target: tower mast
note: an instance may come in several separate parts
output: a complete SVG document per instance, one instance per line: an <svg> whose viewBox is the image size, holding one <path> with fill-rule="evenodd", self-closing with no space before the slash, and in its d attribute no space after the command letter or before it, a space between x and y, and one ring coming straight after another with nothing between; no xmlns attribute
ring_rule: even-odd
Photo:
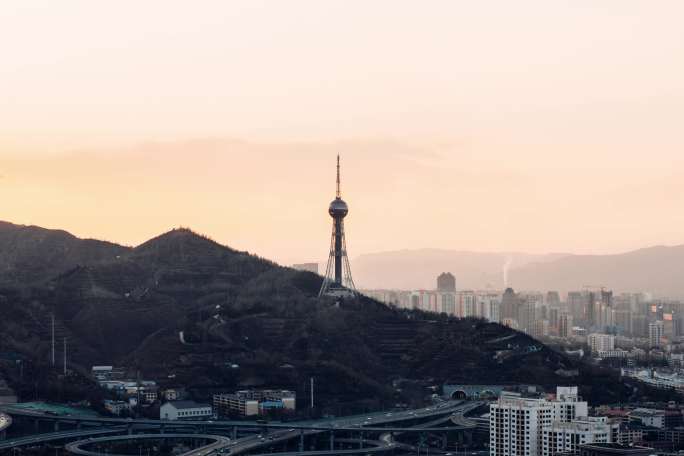
<svg viewBox="0 0 684 456"><path fill-rule="evenodd" d="M348 206L345 201L341 199L340 180L340 157L338 153L337 157L336 176L336 198L330 203L328 211L333 220L332 232L329 256L325 276L319 295L338 296L354 296L356 292L347 255L344 227L344 219L348 213Z"/></svg>
<svg viewBox="0 0 684 456"><path fill-rule="evenodd" d="M338 153L337 158L337 171L336 190L336 198L341 198L340 183L340 157Z"/></svg>

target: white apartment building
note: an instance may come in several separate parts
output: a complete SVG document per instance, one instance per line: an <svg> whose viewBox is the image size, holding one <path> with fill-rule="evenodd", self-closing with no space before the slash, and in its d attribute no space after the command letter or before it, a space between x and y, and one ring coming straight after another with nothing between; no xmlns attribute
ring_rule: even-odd
<svg viewBox="0 0 684 456"><path fill-rule="evenodd" d="M193 401L172 401L164 403L160 408L160 420L202 420L213 416L212 407L207 404L199 404Z"/></svg>
<svg viewBox="0 0 684 456"><path fill-rule="evenodd" d="M637 408L629 413L629 418L630 422L638 422L643 425L658 428L665 428L665 412L662 410L658 410L643 408Z"/></svg>
<svg viewBox="0 0 684 456"><path fill-rule="evenodd" d="M543 430L551 426L555 421L564 422L571 421L578 416L586 416L588 411L587 403L579 400L577 387L558 387L556 397L552 399L523 397L519 394L503 392L497 402L490 405L490 456L542 456L542 444Z"/></svg>
<svg viewBox="0 0 684 456"><path fill-rule="evenodd" d="M579 449L577 445L589 443L611 443L617 440L619 429L619 424L609 423L607 417L581 417L569 422L556 421L549 427L543 429L542 434L542 456L554 456L560 453L572 453L577 454Z"/></svg>
<svg viewBox="0 0 684 456"><path fill-rule="evenodd" d="M488 290L478 291L467 290L459 291L419 290L406 291L394 290L376 290L364 289L362 293L387 304L395 305L400 308L417 309L429 312L443 313L460 318L467 317L482 318L489 321L496 322L501 322L501 303L502 297L501 293Z"/></svg>
<svg viewBox="0 0 684 456"><path fill-rule="evenodd" d="M476 297L474 291L463 291L457 292L457 302L461 304L457 306L457 316L465 318L466 317L476 317Z"/></svg>
<svg viewBox="0 0 684 456"><path fill-rule="evenodd" d="M476 297L476 315L486 320L494 322L500 322L500 310L501 294L490 292L484 292L477 292Z"/></svg>
<svg viewBox="0 0 684 456"><path fill-rule="evenodd" d="M455 315L456 309L456 297L455 292L437 292L437 296L438 304L437 302L438 311L442 313L446 313L448 315Z"/></svg>
<svg viewBox="0 0 684 456"><path fill-rule="evenodd" d="M599 352L604 351L610 351L615 349L615 335L597 333L593 333L588 335L588 344L591 350L591 353L595 355Z"/></svg>
<svg viewBox="0 0 684 456"><path fill-rule="evenodd" d="M649 343L651 347L660 347L661 343L664 333L664 325L662 321L657 321L655 322L649 323L648 327L649 331Z"/></svg>

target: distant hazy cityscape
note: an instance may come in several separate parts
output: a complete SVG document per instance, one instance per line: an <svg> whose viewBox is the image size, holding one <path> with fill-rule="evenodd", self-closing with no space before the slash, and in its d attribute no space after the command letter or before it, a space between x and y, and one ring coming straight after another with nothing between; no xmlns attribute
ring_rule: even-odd
<svg viewBox="0 0 684 456"><path fill-rule="evenodd" d="M392 306L464 318L478 318L502 324L523 332L549 345L561 347L565 353L581 357L591 357L597 362L609 362L613 365L626 368L624 374L636 376L655 385L684 387L684 376L680 378L680 370L684 365L684 302L677 300L655 299L647 293L615 293L602 287L585 287L562 296L557 291L514 291L511 287L504 290L456 290L456 277L447 272L437 276L434 290L361 290L364 294ZM658 374L644 375L632 368L651 365L670 370L670 375Z"/></svg>

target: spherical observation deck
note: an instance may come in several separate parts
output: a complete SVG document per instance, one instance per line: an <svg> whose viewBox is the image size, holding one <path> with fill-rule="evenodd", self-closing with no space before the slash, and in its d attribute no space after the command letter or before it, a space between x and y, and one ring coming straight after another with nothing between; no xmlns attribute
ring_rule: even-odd
<svg viewBox="0 0 684 456"><path fill-rule="evenodd" d="M330 203L329 210L329 214L334 218L344 218L348 213L348 207L345 201L338 197Z"/></svg>

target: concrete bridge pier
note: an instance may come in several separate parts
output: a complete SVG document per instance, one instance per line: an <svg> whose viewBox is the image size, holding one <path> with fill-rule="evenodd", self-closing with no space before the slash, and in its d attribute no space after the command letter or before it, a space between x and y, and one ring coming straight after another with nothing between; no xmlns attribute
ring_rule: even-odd
<svg viewBox="0 0 684 456"><path fill-rule="evenodd" d="M363 448L364 444L364 434L362 430L359 435L359 447L360 449Z"/></svg>
<svg viewBox="0 0 684 456"><path fill-rule="evenodd" d="M335 446L334 437L334 431L331 431L330 433L330 437L329 441L330 445L330 451L334 451L334 444Z"/></svg>
<svg viewBox="0 0 684 456"><path fill-rule="evenodd" d="M2 430L1 432L0 430L0 440L5 440L6 438L6 430Z"/></svg>
<svg viewBox="0 0 684 456"><path fill-rule="evenodd" d="M448 443L448 438L446 434L445 434L440 437L441 443L441 445L440 446L442 450L446 450Z"/></svg>
<svg viewBox="0 0 684 456"><path fill-rule="evenodd" d="M232 440L236 440L237 438L237 426L233 426L232 431Z"/></svg>
<svg viewBox="0 0 684 456"><path fill-rule="evenodd" d="M83 422L79 420L78 420L75 422L76 428L78 431L82 430Z"/></svg>
<svg viewBox="0 0 684 456"><path fill-rule="evenodd" d="M55 420L54 423L54 430L55 432L59 432L60 430L60 422L57 420Z"/></svg>
<svg viewBox="0 0 684 456"><path fill-rule="evenodd" d="M305 451L304 450L304 429L300 429L299 450L301 452Z"/></svg>
<svg viewBox="0 0 684 456"><path fill-rule="evenodd" d="M128 435L132 435L133 433L133 428L132 423L128 423L127 426L127 433Z"/></svg>

